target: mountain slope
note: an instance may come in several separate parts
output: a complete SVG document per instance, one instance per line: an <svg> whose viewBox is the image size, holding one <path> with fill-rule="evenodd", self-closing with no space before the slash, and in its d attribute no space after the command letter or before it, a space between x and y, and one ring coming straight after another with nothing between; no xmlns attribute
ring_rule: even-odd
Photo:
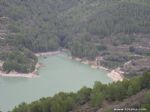
<svg viewBox="0 0 150 112"><path fill-rule="evenodd" d="M129 61L140 61L137 59L149 59L150 45L149 40L150 42L150 4L148 0L35 0L27 0L29 1L21 0L16 0L12 1L8 0L0 0L0 17L4 19L0 24L1 28L0 31L2 36L0 39L1 55L6 48L9 52L13 49L20 48L26 48L34 52L40 52L53 51L57 50L61 48L66 48L70 50L73 56L93 60L100 55L104 60L99 63L108 68L113 69L119 67L123 68L124 64ZM139 70L145 69L144 68L140 67ZM150 68L148 64L148 69ZM2 32L5 31L5 33Z"/></svg>

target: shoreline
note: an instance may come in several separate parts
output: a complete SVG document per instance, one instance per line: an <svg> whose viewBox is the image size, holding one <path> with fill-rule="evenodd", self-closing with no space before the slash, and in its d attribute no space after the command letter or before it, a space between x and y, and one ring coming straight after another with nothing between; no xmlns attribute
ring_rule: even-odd
<svg viewBox="0 0 150 112"><path fill-rule="evenodd" d="M125 74L119 69L121 68L114 69L112 70L105 67L97 64L97 57L96 60L92 61L88 60L84 60L80 58L76 57L71 57L70 59L77 61L83 64L89 65L92 69L102 69L108 71L107 76L113 80L114 82L118 81L122 81L124 78L123 74ZM0 72L0 76L5 77L19 77L30 78L34 78L39 77L37 71L38 73L38 69L42 67L43 65L39 63L37 63L35 67L35 70L33 72L29 73L20 73L13 71L7 74L7 73L2 71L1 69ZM51 56L56 55L62 52L60 51L53 51L51 52L44 52L36 53L34 54L38 57L43 56ZM3 64L3 62L0 62L1 67ZM101 57L100 57L101 59L103 58Z"/></svg>
<svg viewBox="0 0 150 112"><path fill-rule="evenodd" d="M33 73L29 73L27 74L23 73L11 72L7 74L7 73L0 71L0 76L3 77L17 77L28 78L32 78L39 77L37 75Z"/></svg>
<svg viewBox="0 0 150 112"><path fill-rule="evenodd" d="M39 77L37 72L38 70L41 66L39 63L37 63L34 71L30 73L21 73L14 71L9 72L11 73L7 73L1 70L0 72L0 76L3 77L16 77L29 78L34 78Z"/></svg>
<svg viewBox="0 0 150 112"><path fill-rule="evenodd" d="M53 51L51 52L43 52L35 53L35 56L39 57L42 56L51 56L56 55L62 52L60 51Z"/></svg>
<svg viewBox="0 0 150 112"><path fill-rule="evenodd" d="M37 73L39 68L43 67L43 65L39 63L38 62L35 66L35 70L33 72L29 73L21 73L14 71L9 72L11 73L7 73L1 70L0 71L0 77L13 77L11 78L15 77L30 78L35 78L39 77L38 73ZM60 51L54 51L50 52L46 52L36 53L34 54L38 57L43 56L51 56L56 55L60 53ZM4 63L0 61L0 66L4 65L2 64Z"/></svg>
<svg viewBox="0 0 150 112"><path fill-rule="evenodd" d="M90 65L91 68L94 69L102 69L108 71L107 76L113 80L115 82L119 81L123 81L124 77L123 75L124 73L125 72L121 71L119 67L115 69L112 70L100 65L97 65L97 59L93 61L86 60L82 60L81 58L76 57L72 57L72 59L79 62L83 64Z"/></svg>
<svg viewBox="0 0 150 112"><path fill-rule="evenodd" d="M112 71L107 74L107 76L111 78L114 82L121 81L123 81L124 78L123 73L125 72L123 72L117 68L118 69L113 69Z"/></svg>

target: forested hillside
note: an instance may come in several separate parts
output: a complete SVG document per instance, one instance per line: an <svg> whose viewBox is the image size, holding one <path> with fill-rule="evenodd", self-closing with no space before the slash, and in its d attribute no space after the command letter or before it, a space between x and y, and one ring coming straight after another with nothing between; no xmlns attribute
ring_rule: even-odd
<svg viewBox="0 0 150 112"><path fill-rule="evenodd" d="M22 49L26 48L33 52L38 52L55 51L62 48L66 48L70 50L73 56L82 58L86 58L90 60L94 60L96 56L101 56L104 58L100 63L104 66L112 69L120 67L128 74L134 72L138 73L149 69L150 65L144 62L150 62L149 54L150 50L150 4L149 0L12 0L1 0L0 3L0 51L2 55L4 51L8 53L15 51L14 49L19 48L18 53ZM126 67L124 64L130 61L129 66L131 67ZM140 67L139 62L143 64L145 67ZM130 70L127 68L132 68L133 71L127 72ZM135 62L138 67L134 66ZM148 60L143 62L143 59Z"/></svg>
<svg viewBox="0 0 150 112"><path fill-rule="evenodd" d="M23 103L18 106L14 108L12 112L113 112L113 108L119 109L123 109L127 108L134 109L144 109L144 112L149 112L150 110L150 73L146 73L141 77L137 77L133 78L130 80L125 80L122 82L115 82L111 84L103 84L99 82L95 82L95 86L91 89L91 88L84 87L81 89L76 93L67 93L61 92L52 97L44 98L41 99L30 104Z"/></svg>
<svg viewBox="0 0 150 112"><path fill-rule="evenodd" d="M150 0L0 0L0 70L8 73L12 71L27 73L32 72L35 68L37 61L36 53L40 52L55 51L63 49L68 49L71 53L73 57L77 57L83 60L96 60L97 56L102 60L97 60L97 63L109 69L114 69L118 68L125 73L123 75L129 76L142 75L140 76L119 82L115 82L107 85L96 82L93 88L84 87L76 93L64 93L62 92L52 97L43 98L30 104L23 103L13 109L12 112L74 112L81 111L90 112L101 111L102 108L107 112L111 112L115 105L119 108L124 108L127 106L131 106L131 108L145 108L146 112L150 112L150 95L149 91L150 87L150 74L148 73L143 74L144 71L150 71ZM132 101L136 101L131 105L130 105Z"/></svg>

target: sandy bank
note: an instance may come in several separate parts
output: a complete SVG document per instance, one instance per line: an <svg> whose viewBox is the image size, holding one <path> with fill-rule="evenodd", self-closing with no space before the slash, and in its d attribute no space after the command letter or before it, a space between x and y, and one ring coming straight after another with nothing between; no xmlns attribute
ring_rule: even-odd
<svg viewBox="0 0 150 112"><path fill-rule="evenodd" d="M38 69L42 66L38 63L36 64L36 68L33 72L29 73L20 73L13 71L12 71L9 73L3 72L5 71L0 71L0 76L7 77L19 77L30 78L34 78L39 77L37 73Z"/></svg>
<svg viewBox="0 0 150 112"><path fill-rule="evenodd" d="M54 51L52 52L47 52L35 53L35 54L37 57L42 56L50 56L59 54L61 51Z"/></svg>
<svg viewBox="0 0 150 112"><path fill-rule="evenodd" d="M104 58L100 57L98 57L98 58L93 61L85 60L80 59L82 58L72 57L72 59L80 62L83 64L90 65L92 69L101 69L105 70L109 72L107 75L108 77L112 79L112 80L116 82L117 81L123 81L124 77L123 76L124 73L119 69L121 68L119 68L112 70L109 69L103 66L100 65L100 63L99 65L97 61L98 59L99 58L99 61Z"/></svg>
<svg viewBox="0 0 150 112"><path fill-rule="evenodd" d="M83 60L80 58L74 57L72 57L70 58L76 61L78 61L84 64L89 65L90 65L92 69L103 69L109 72L107 75L114 81L122 81L124 77L123 76L123 72L119 69L121 68L119 68L112 70L109 69L100 65L98 62L98 58L100 60L103 58L101 57L96 58L94 61L87 60ZM38 63L36 65L36 69L31 73L26 73L28 74L23 73L11 72L8 74L2 71L0 71L0 76L11 77L18 77L33 78L38 77L38 74L37 73L39 68L43 66L42 64ZM49 56L56 55L62 52L60 51L56 51L52 52L47 52L37 53L34 55L39 56ZM1 67L2 66L2 62L0 62Z"/></svg>
<svg viewBox="0 0 150 112"><path fill-rule="evenodd" d="M71 58L74 60L80 62L83 64L90 65L91 68L96 69L103 69L107 71L111 71L109 69L105 67L98 64L97 61L97 60L92 61L88 60L82 60L81 58L73 57Z"/></svg>
<svg viewBox="0 0 150 112"><path fill-rule="evenodd" d="M0 71L0 76L7 77L20 77L29 78L33 78L38 77L36 74L32 73L25 74L23 73L11 72L8 74L4 72Z"/></svg>
<svg viewBox="0 0 150 112"><path fill-rule="evenodd" d="M3 72L5 71L0 70L0 76L7 77L19 77L30 78L34 78L39 77L37 71L38 73L38 69L41 67L43 67L43 65L39 63L37 63L34 71L30 73L20 73L13 71L9 73ZM60 53L60 51L55 51L53 52L47 52L37 53L34 55L39 56L49 56L56 55ZM3 63L4 62L0 61L0 67L2 68Z"/></svg>
<svg viewBox="0 0 150 112"><path fill-rule="evenodd" d="M117 82L115 81L123 81L124 77L123 76L123 72L118 68L113 70L107 74L109 78L110 77L113 81Z"/></svg>

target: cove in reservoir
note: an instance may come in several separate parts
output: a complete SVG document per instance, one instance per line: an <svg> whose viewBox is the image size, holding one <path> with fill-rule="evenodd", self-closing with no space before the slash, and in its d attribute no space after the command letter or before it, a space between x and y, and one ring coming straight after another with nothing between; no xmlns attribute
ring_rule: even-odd
<svg viewBox="0 0 150 112"><path fill-rule="evenodd" d="M80 64L82 63L69 59L69 57L64 53L60 53L60 54L52 56L44 57L39 57L39 62L43 64L45 66L41 68L40 68L38 72L40 76L36 78L31 79L23 78L0 77L0 110L2 110L2 112L6 112L11 109L15 106L23 102L31 102L38 99L42 97L52 96L57 93L62 91L65 92L75 92L77 91L84 86L91 87L92 87L95 81L100 81L103 83L109 83L113 81L108 77L107 78L107 73L105 70L101 70L93 69L88 65Z"/></svg>

